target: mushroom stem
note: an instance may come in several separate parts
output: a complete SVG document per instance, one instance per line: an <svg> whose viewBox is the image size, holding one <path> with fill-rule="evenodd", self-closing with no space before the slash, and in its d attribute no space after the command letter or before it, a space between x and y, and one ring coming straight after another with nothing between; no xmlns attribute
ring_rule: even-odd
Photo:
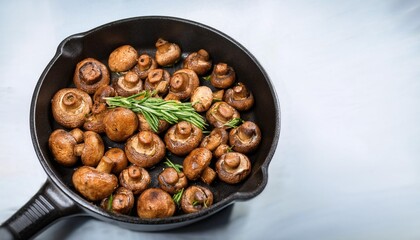
<svg viewBox="0 0 420 240"><path fill-rule="evenodd" d="M175 92L179 92L184 90L187 88L188 84L188 74L181 72L182 73L178 73L173 76L170 82L171 90Z"/></svg>
<svg viewBox="0 0 420 240"><path fill-rule="evenodd" d="M142 174L138 167L136 167L132 165L128 169L128 174L130 178L135 179L140 179L142 176Z"/></svg>
<svg viewBox="0 0 420 240"><path fill-rule="evenodd" d="M105 173L111 173L112 169L114 165L114 163L109 157L103 156L100 161L96 168L97 171Z"/></svg>
<svg viewBox="0 0 420 240"><path fill-rule="evenodd" d="M221 104L223 105L220 105L218 109L217 110L217 111L220 115L222 117L226 120L231 118L232 117L234 113L233 110L226 105L225 104Z"/></svg>
<svg viewBox="0 0 420 240"><path fill-rule="evenodd" d="M83 143L78 143L80 144L75 145L74 149L74 153L75 155L80 157L82 154L83 150L85 146L85 144Z"/></svg>
<svg viewBox="0 0 420 240"><path fill-rule="evenodd" d="M153 73L149 75L149 82L152 83L156 83L162 80L163 80L164 74L164 70L162 69L158 69L154 71L153 72Z"/></svg>
<svg viewBox="0 0 420 240"><path fill-rule="evenodd" d="M227 64L225 63L219 63L221 64L217 64L215 70L214 70L217 75L220 76L227 75L227 74L229 70L229 68Z"/></svg>
<svg viewBox="0 0 420 240"><path fill-rule="evenodd" d="M66 109L72 109L76 108L80 106L82 102L82 98L76 94L72 92L66 92L68 93L64 94L62 101L63 104Z"/></svg>
<svg viewBox="0 0 420 240"><path fill-rule="evenodd" d="M182 121L177 124L175 130L176 131L175 135L176 135L178 139L187 139L191 134L192 128L190 124L188 122Z"/></svg>
<svg viewBox="0 0 420 240"><path fill-rule="evenodd" d="M254 127L253 129L253 126L250 126L246 124L243 124L239 127L238 128L237 133L240 140L244 141L248 141L254 136L256 131Z"/></svg>
<svg viewBox="0 0 420 240"><path fill-rule="evenodd" d="M129 71L131 72L128 72L124 75L122 83L125 87L130 88L132 88L136 86L139 82L139 77L136 73Z"/></svg>
<svg viewBox="0 0 420 240"><path fill-rule="evenodd" d="M101 69L95 63L91 62L87 62L80 68L79 72L82 79L88 84L93 84L99 81L102 75Z"/></svg>
<svg viewBox="0 0 420 240"><path fill-rule="evenodd" d="M248 97L249 95L249 93L245 86L242 84L236 85L238 86L233 87L233 98L236 100L240 100Z"/></svg>
<svg viewBox="0 0 420 240"><path fill-rule="evenodd" d="M139 58L138 60L138 64L139 68L141 71L145 71L145 70L149 69L152 64L152 61L150 56L146 54L142 54Z"/></svg>
<svg viewBox="0 0 420 240"><path fill-rule="evenodd" d="M227 155L224 162L226 166L230 169L235 169L239 166L240 162L240 158L239 156L235 154L236 155Z"/></svg>
<svg viewBox="0 0 420 240"><path fill-rule="evenodd" d="M78 128L74 128L76 129L71 130L69 133L73 136L77 143L81 143L84 139L84 135L82 130Z"/></svg>

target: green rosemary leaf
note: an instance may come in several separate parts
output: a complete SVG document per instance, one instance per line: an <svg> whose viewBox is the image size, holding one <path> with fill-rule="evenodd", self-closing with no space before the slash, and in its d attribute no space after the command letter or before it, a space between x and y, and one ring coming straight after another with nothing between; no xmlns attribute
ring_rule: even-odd
<svg viewBox="0 0 420 240"><path fill-rule="evenodd" d="M164 163L169 167L171 167L175 169L178 173L182 171L180 170L184 167L183 166L179 164L175 164L171 161L170 160L170 159L166 157L166 161Z"/></svg>
<svg viewBox="0 0 420 240"><path fill-rule="evenodd" d="M180 201L182 197L184 190L184 188L182 188L182 189L178 191L178 192L174 194L172 198L173 198L174 202L179 206L180 205Z"/></svg>
<svg viewBox="0 0 420 240"><path fill-rule="evenodd" d="M108 200L107 209L108 211L112 211L112 206L113 198L113 194L111 194Z"/></svg>
<svg viewBox="0 0 420 240"><path fill-rule="evenodd" d="M235 128L242 124L245 121L240 118L234 118L232 119L223 125L226 126L228 128Z"/></svg>

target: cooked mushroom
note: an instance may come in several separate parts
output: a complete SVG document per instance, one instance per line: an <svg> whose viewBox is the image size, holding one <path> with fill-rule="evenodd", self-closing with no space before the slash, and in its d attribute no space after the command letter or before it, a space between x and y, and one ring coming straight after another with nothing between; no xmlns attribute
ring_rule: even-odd
<svg viewBox="0 0 420 240"><path fill-rule="evenodd" d="M110 81L110 76L107 68L104 64L93 58L86 58L77 64L76 67L73 78L73 81L77 88L89 94L93 94L96 90L102 86L108 85Z"/></svg>
<svg viewBox="0 0 420 240"><path fill-rule="evenodd" d="M224 93L223 101L227 102L228 104L232 106L239 111L244 111L248 110L252 107L254 103L254 99L253 95L247 88L243 83L238 83L237 85L232 88L226 90L225 95Z"/></svg>
<svg viewBox="0 0 420 240"><path fill-rule="evenodd" d="M113 166L113 162L108 158L104 156L101 160L96 168L88 166L83 166L77 169L74 173L72 177L72 181L74 186L76 190L86 198L91 201L98 201L103 199L108 196L117 188L118 184L118 180L116 176L110 173Z"/></svg>
<svg viewBox="0 0 420 240"><path fill-rule="evenodd" d="M195 89L199 87L199 80L197 75L194 71L187 69L181 69L176 71L173 75L170 80L169 88L169 92L177 96L179 100L183 100L187 99L191 96Z"/></svg>
<svg viewBox="0 0 420 240"><path fill-rule="evenodd" d="M106 156L114 162L114 166L111 172L117 175L128 166L128 161L124 151L122 149L118 148L111 148L107 150L104 155Z"/></svg>
<svg viewBox="0 0 420 240"><path fill-rule="evenodd" d="M224 154L232 151L231 147L229 145L225 144L220 144L213 152L213 157L216 159L218 159Z"/></svg>
<svg viewBox="0 0 420 240"><path fill-rule="evenodd" d="M223 89L213 92L213 100L216 101L221 101L223 100L224 92L225 92L224 89Z"/></svg>
<svg viewBox="0 0 420 240"><path fill-rule="evenodd" d="M90 166L94 167L97 166L104 154L104 149L105 149L103 141L99 134L95 132L91 131L85 131L83 134L84 141L83 142L76 145L74 149L74 154L81 157L81 162L82 160L83 165Z"/></svg>
<svg viewBox="0 0 420 240"><path fill-rule="evenodd" d="M139 131L153 131L153 130L150 125L145 118L142 113L137 113L137 114L139 121ZM168 129L169 125L169 123L164 120L160 119L158 125L158 131L155 133L159 134L163 132Z"/></svg>
<svg viewBox="0 0 420 240"><path fill-rule="evenodd" d="M234 69L230 66L225 63L219 63L214 66L212 74L210 76L210 81L213 86L217 88L221 88L223 89L228 88L235 82L236 76Z"/></svg>
<svg viewBox="0 0 420 240"><path fill-rule="evenodd" d="M178 171L171 167L168 167L163 170L158 176L158 180L160 188L171 194L174 194L182 189L187 187L188 183L188 180L185 175L182 171L178 172Z"/></svg>
<svg viewBox="0 0 420 240"><path fill-rule="evenodd" d="M137 50L133 47L129 45L124 45L117 48L113 51L111 53L108 60L108 65L111 71L116 72L121 72L126 71L132 68L136 65L138 57L138 55Z"/></svg>
<svg viewBox="0 0 420 240"><path fill-rule="evenodd" d="M220 157L216 164L216 171L219 179L225 182L230 184L234 184L238 183L242 181L250 174L251 170L251 163L248 157L242 153L234 152L228 152Z"/></svg>
<svg viewBox="0 0 420 240"><path fill-rule="evenodd" d="M77 128L82 126L85 121L85 116L91 111L92 105L92 100L90 96L85 92L76 88L65 88L60 90L56 93L52 99L52 113L55 120L61 125L67 128Z"/></svg>
<svg viewBox="0 0 420 240"><path fill-rule="evenodd" d="M204 147L208 149L213 152L214 151L215 151L218 146L222 144L226 144L228 140L228 135L227 131L223 128L214 128L210 133L210 134L203 138L202 143L201 141L200 147Z"/></svg>
<svg viewBox="0 0 420 240"><path fill-rule="evenodd" d="M190 152L190 154L184 159L183 164L183 171L187 178L192 181L196 180L201 177L201 178L205 183L210 184L214 180L215 174L211 173L215 171L209 167L212 157L212 153L208 149L199 147L201 148L196 148ZM203 178L203 172L205 173Z"/></svg>
<svg viewBox="0 0 420 240"><path fill-rule="evenodd" d="M164 140L166 144L167 149L174 154L180 156L186 155L199 145L203 135L201 129L190 123L185 121L182 121L169 128L164 137Z"/></svg>
<svg viewBox="0 0 420 240"><path fill-rule="evenodd" d="M242 153L246 154L251 152L255 150L258 146L261 140L261 132L258 126L254 123L250 121L246 121L238 127L231 130L229 134L229 142L231 146L233 146L232 150Z"/></svg>
<svg viewBox="0 0 420 240"><path fill-rule="evenodd" d="M147 78L146 79L144 84L145 90L149 90L151 91L155 90L159 96L163 96L167 94L169 89L169 86L170 76L169 72L163 69L155 69L150 71Z"/></svg>
<svg viewBox="0 0 420 240"><path fill-rule="evenodd" d="M209 53L205 50L204 49L200 49L199 51L191 53L187 56L183 63L183 68L185 68L193 70L198 75L202 75L209 71L212 65L212 64Z"/></svg>
<svg viewBox="0 0 420 240"><path fill-rule="evenodd" d="M197 185L193 185L193 186L188 187L184 192L181 199L181 207L184 213L193 213L209 207L213 204L213 194L208 188L201 186Z"/></svg>
<svg viewBox="0 0 420 240"><path fill-rule="evenodd" d="M58 163L64 166L73 166L77 161L79 157L74 154L74 149L77 144L83 141L83 133L80 129L76 128L68 132L62 129L58 129L52 132L49 138L49 147L54 158Z"/></svg>
<svg viewBox="0 0 420 240"><path fill-rule="evenodd" d="M119 77L115 80L113 82L113 86L119 96L123 96L125 97L133 95L138 93L143 90L143 83L139 76L133 71L128 71L128 72Z"/></svg>
<svg viewBox="0 0 420 240"><path fill-rule="evenodd" d="M209 87L205 86L200 86L193 91L193 92L190 100L194 109L198 112L204 112L208 110L210 108L213 101L213 93L211 89Z"/></svg>
<svg viewBox="0 0 420 240"><path fill-rule="evenodd" d="M155 44L155 45L157 49L155 56L156 62L161 66L170 66L175 64L181 57L181 51L180 47L176 44L175 43L171 43L161 38L159 38Z"/></svg>
<svg viewBox="0 0 420 240"><path fill-rule="evenodd" d="M103 122L106 112L108 108L106 102L105 97L114 97L116 94L115 89L108 85L99 88L95 93L93 97L93 105L91 113L87 116L83 125L83 129L93 131L99 133L104 133L105 131L105 126Z"/></svg>
<svg viewBox="0 0 420 240"><path fill-rule="evenodd" d="M131 190L135 196L136 195L139 194L147 188L151 182L151 178L147 170L141 167L134 165L130 165L130 166L122 171L119 176L119 181L121 185L122 186L126 188Z"/></svg>
<svg viewBox="0 0 420 240"><path fill-rule="evenodd" d="M235 118L240 118L240 113L234 108L225 102L221 101L219 102L215 102L206 113L206 118L210 124L216 128L225 127L225 124L229 122L231 120Z"/></svg>
<svg viewBox="0 0 420 240"><path fill-rule="evenodd" d="M107 111L105 116L103 120L105 127L105 132L108 138L113 141L120 142L127 140L130 136L134 134L138 127L138 118L136 114L130 110L125 108L117 107L118 108L111 109Z"/></svg>
<svg viewBox="0 0 420 240"><path fill-rule="evenodd" d="M146 79L147 78L150 71L157 68L157 64L154 58L149 55L145 53L141 55L140 56L137 61L137 64L133 69L142 80Z"/></svg>
<svg viewBox="0 0 420 240"><path fill-rule="evenodd" d="M125 214L129 214L133 208L135 199L132 191L124 187L118 187L114 193L112 194L112 198L108 197L103 199L101 202L101 207L105 209L106 210L116 213Z"/></svg>
<svg viewBox="0 0 420 240"><path fill-rule="evenodd" d="M159 136L150 131L140 131L139 133L133 136L127 140L125 147L125 152L129 161L132 163L145 168L151 167L160 162L164 157L166 152L165 149L165 145Z"/></svg>
<svg viewBox="0 0 420 240"><path fill-rule="evenodd" d="M175 212L176 207L174 202L170 194L159 188L149 188L144 191L139 197L137 203L137 213L139 217L144 219L159 218L164 218L173 216Z"/></svg>

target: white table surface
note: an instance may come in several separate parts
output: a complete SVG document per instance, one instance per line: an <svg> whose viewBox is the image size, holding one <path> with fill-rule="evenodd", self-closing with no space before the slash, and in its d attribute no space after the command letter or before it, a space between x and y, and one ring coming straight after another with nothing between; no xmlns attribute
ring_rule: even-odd
<svg viewBox="0 0 420 240"><path fill-rule="evenodd" d="M220 30L244 45L262 64L275 86L282 109L282 128L279 144L269 169L269 182L264 191L252 200L238 203L205 221L181 229L158 233L134 232L93 219L80 217L61 220L41 234L37 239L273 239L420 239L420 2L412 0L341 1L171 1L1 1L0 6L0 122L0 150L2 154L0 172L0 222L5 221L34 195L46 179L46 175L38 161L32 145L29 127L29 115L32 92L42 71L53 56L59 43L69 35L88 30L111 21L135 16L164 15L184 18L200 22Z"/></svg>

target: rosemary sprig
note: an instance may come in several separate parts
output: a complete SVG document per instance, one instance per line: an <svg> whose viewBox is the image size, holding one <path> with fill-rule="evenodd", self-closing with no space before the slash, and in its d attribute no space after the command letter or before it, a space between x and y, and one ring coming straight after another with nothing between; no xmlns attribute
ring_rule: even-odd
<svg viewBox="0 0 420 240"><path fill-rule="evenodd" d="M183 166L179 164L176 164L170 161L170 159L166 157L166 161L164 162L166 166L167 165L169 167L171 167L175 169L178 173L180 173L182 168L183 168Z"/></svg>
<svg viewBox="0 0 420 240"><path fill-rule="evenodd" d="M240 118L234 118L232 119L223 125L226 126L228 128L235 128L242 124L245 121Z"/></svg>
<svg viewBox="0 0 420 240"><path fill-rule="evenodd" d="M207 75L209 76L203 76L202 78L207 81L210 81L211 75Z"/></svg>
<svg viewBox="0 0 420 240"><path fill-rule="evenodd" d="M107 209L108 211L112 211L112 206L113 198L113 194L111 194L108 200Z"/></svg>
<svg viewBox="0 0 420 240"><path fill-rule="evenodd" d="M172 198L173 198L174 201L177 205L178 207L180 203L180 199L181 200L184 190L184 188L182 188L182 189L178 191L178 192L174 194Z"/></svg>
<svg viewBox="0 0 420 240"><path fill-rule="evenodd" d="M159 120L164 120L170 124L174 124L183 121L188 121L203 130L207 124L205 121L204 117L197 113L190 102L180 102L173 100L165 100L160 98L152 97L154 92L147 91L143 91L139 93L128 97L115 96L117 97L109 97L105 98L107 103L110 108L123 107L131 110L134 112L143 114L144 117L151 127L153 131L158 132Z"/></svg>

